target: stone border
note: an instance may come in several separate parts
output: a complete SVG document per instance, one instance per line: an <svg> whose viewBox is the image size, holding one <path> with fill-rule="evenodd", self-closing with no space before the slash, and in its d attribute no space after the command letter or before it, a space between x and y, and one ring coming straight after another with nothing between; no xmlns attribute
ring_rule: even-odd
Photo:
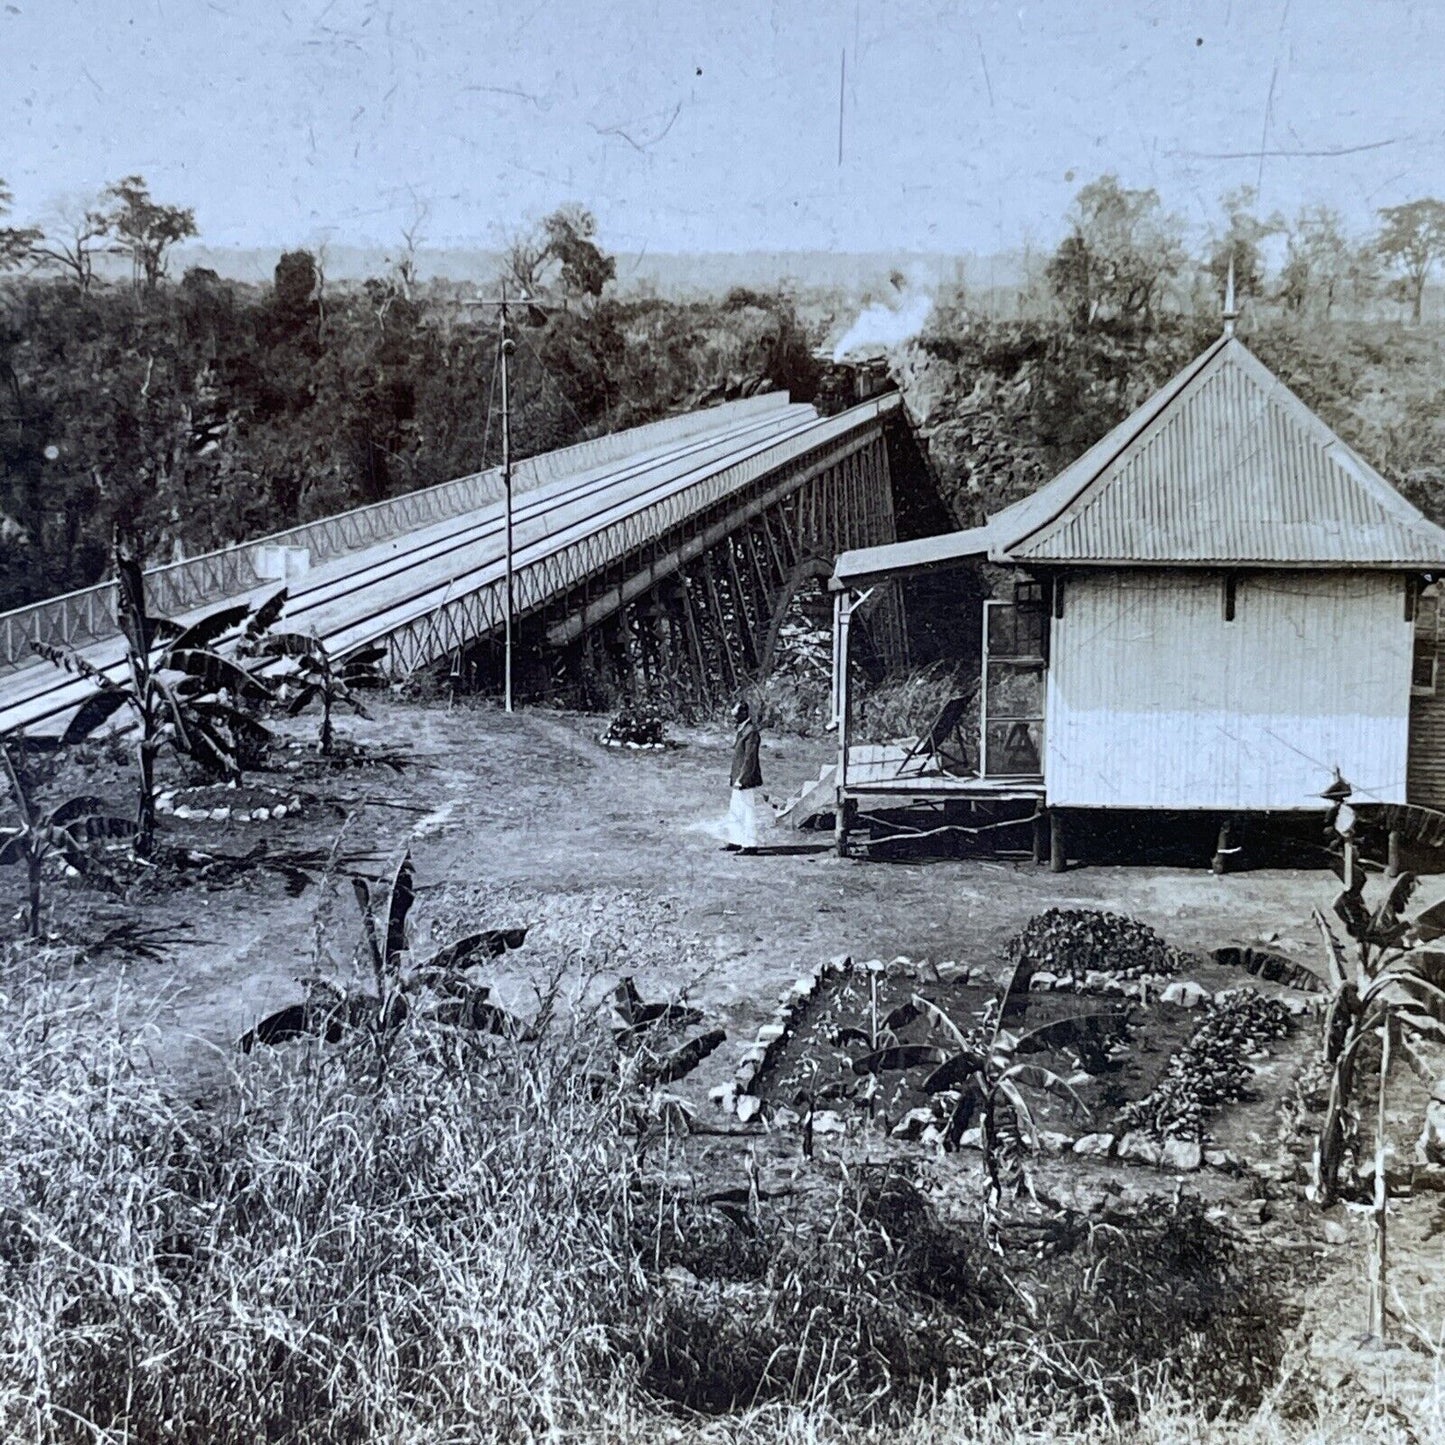
<svg viewBox="0 0 1445 1445"><path fill-rule="evenodd" d="M900 955L887 964L877 958L855 965L851 955L842 954L825 961L782 993L769 1021L758 1028L755 1041L745 1050L730 1082L712 1087L708 1097L721 1111L747 1123L762 1116L763 1106L755 1087L779 1048L792 1035L825 980L855 972L880 973L892 978L909 977L919 985L969 983L976 972L969 966L949 960L935 965ZM1250 1167L1231 1152L1182 1139L1156 1140L1142 1132L1090 1132L1077 1137L1053 1131L1039 1132L1039 1151L1056 1155L1070 1154L1154 1167L1162 1172L1181 1174L1208 1168L1235 1174ZM1195 981L1175 975L1136 975L1130 970L1120 973L1089 971L1080 983L1039 970L1030 978L1030 991L1054 991L1132 998L1149 1007L1152 988L1159 988L1154 1001L1191 1009L1212 1003L1214 995ZM890 1138L941 1146L944 1134L930 1108L911 1109L890 1131ZM814 1111L815 1132L844 1132L847 1126L835 1110ZM1317 999L1285 1000L1294 1022L1320 1012ZM962 1150L982 1147L977 1127L966 1131L959 1143ZM796 1122L780 1117L792 1110L778 1110L778 1122Z"/></svg>
<svg viewBox="0 0 1445 1445"><path fill-rule="evenodd" d="M192 807L186 803L176 804L175 799L178 794L197 790L181 788L167 790L157 795L155 803L156 814L184 821L229 821L262 822L280 819L300 811L303 802L299 794L275 795L280 801L272 805L247 808L227 804L210 808Z"/></svg>

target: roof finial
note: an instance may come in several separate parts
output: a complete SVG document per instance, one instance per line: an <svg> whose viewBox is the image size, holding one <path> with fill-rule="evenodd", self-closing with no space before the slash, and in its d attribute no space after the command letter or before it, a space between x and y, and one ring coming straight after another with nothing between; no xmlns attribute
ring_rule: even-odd
<svg viewBox="0 0 1445 1445"><path fill-rule="evenodd" d="M1223 312L1223 334L1225 338L1232 338L1235 333L1235 323L1239 314L1236 303L1234 254L1232 245L1231 247L1228 264Z"/></svg>

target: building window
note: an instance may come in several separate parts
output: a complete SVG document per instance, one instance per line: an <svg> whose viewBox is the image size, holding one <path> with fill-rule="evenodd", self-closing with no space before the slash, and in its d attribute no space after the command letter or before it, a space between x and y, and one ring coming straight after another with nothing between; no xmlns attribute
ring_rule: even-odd
<svg viewBox="0 0 1445 1445"><path fill-rule="evenodd" d="M1414 643L1412 677L1412 694L1419 696L1434 696L1437 689L1440 609L1438 592L1432 587L1419 595L1416 601L1414 624Z"/></svg>

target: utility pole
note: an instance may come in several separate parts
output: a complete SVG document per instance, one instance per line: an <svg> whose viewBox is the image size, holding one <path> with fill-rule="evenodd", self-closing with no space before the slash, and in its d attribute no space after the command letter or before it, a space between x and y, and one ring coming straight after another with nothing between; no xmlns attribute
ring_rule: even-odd
<svg viewBox="0 0 1445 1445"><path fill-rule="evenodd" d="M504 281L499 306L499 352L501 372L502 440L502 471L505 501L505 589L504 612L504 706L507 713L513 712L514 554L509 372L511 356L515 348L509 333L508 306Z"/></svg>
<svg viewBox="0 0 1445 1445"><path fill-rule="evenodd" d="M504 280L499 299L479 298L463 302L463 305L496 307L498 314L498 364L500 368L502 475L504 490L505 522L504 644L504 706L507 713L513 712L514 590L514 537L510 397L510 360L515 350L515 344L510 334L508 297Z"/></svg>

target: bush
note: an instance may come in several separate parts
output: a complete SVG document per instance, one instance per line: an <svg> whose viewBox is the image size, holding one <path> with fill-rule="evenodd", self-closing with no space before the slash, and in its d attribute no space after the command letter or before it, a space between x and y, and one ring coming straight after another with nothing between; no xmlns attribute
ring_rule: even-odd
<svg viewBox="0 0 1445 1445"><path fill-rule="evenodd" d="M1054 908L1032 918L1007 946L1007 959L1011 968L1025 961L1032 971L1045 970L1081 983L1089 971L1104 971L1125 978L1177 972L1184 956L1147 925L1126 916L1110 912Z"/></svg>
<svg viewBox="0 0 1445 1445"><path fill-rule="evenodd" d="M658 748L666 746L666 720L659 704L649 702L625 707L616 714L603 735L602 742L615 746Z"/></svg>
<svg viewBox="0 0 1445 1445"><path fill-rule="evenodd" d="M1218 995L1188 1043L1171 1058L1166 1075L1148 1096L1122 1110L1119 1121L1122 1128L1143 1130L1158 1138L1204 1139L1208 1112L1244 1097L1251 1074L1247 1056L1289 1032L1289 1013L1282 1003L1246 988Z"/></svg>

